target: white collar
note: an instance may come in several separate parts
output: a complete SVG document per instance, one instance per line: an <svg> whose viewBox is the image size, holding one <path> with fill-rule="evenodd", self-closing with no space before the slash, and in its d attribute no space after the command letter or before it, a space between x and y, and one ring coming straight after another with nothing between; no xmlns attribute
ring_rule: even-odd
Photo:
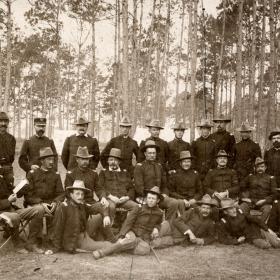
<svg viewBox="0 0 280 280"><path fill-rule="evenodd" d="M77 131L75 134L77 136L81 136ZM86 133L82 136L86 137L88 137L88 134Z"/></svg>
<svg viewBox="0 0 280 280"><path fill-rule="evenodd" d="M118 169L114 170L110 167L109 166L109 171L117 172L121 172L120 166Z"/></svg>

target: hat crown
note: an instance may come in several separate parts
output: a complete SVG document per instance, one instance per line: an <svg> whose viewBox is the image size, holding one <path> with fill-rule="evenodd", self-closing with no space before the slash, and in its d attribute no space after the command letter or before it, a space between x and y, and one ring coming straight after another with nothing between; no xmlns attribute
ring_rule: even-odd
<svg viewBox="0 0 280 280"><path fill-rule="evenodd" d="M145 142L145 146L156 146L156 142L153 140L148 140Z"/></svg>
<svg viewBox="0 0 280 280"><path fill-rule="evenodd" d="M0 112L0 120L9 120L9 118L7 114L5 113L7 112Z"/></svg>
<svg viewBox="0 0 280 280"><path fill-rule="evenodd" d="M216 157L228 157L228 155L225 150L219 150Z"/></svg>
<svg viewBox="0 0 280 280"><path fill-rule="evenodd" d="M181 123L175 123L175 125L173 127L174 130L185 130L186 128L184 124L185 123L179 122Z"/></svg>
<svg viewBox="0 0 280 280"><path fill-rule="evenodd" d="M88 151L88 149L85 145L84 147L80 146L79 146L77 150L76 156L82 158L87 158L91 156Z"/></svg>
<svg viewBox="0 0 280 280"><path fill-rule="evenodd" d="M72 187L73 188L81 189L85 189L85 185L83 181L81 180L75 180Z"/></svg>
<svg viewBox="0 0 280 280"><path fill-rule="evenodd" d="M41 158L54 156L54 154L51 148L52 147L44 147L40 149L39 153L39 157Z"/></svg>
<svg viewBox="0 0 280 280"><path fill-rule="evenodd" d="M232 120L230 118L225 116L224 114L220 114L219 116L213 119L214 123L216 121L220 121L229 122Z"/></svg>
<svg viewBox="0 0 280 280"><path fill-rule="evenodd" d="M248 122L242 122L241 127L239 129L240 132L247 132L252 131L252 128Z"/></svg>
<svg viewBox="0 0 280 280"><path fill-rule="evenodd" d="M47 121L48 120L44 117L38 117L34 118L34 124L44 124L45 125Z"/></svg>
<svg viewBox="0 0 280 280"><path fill-rule="evenodd" d="M158 186L155 186L151 188L150 191L156 193L160 195L160 193L161 195L160 190ZM148 190L148 192L149 192L149 191Z"/></svg>
<svg viewBox="0 0 280 280"><path fill-rule="evenodd" d="M152 127L161 128L162 129L163 128L160 122L160 120L156 119L152 119L150 123L145 126Z"/></svg>
<svg viewBox="0 0 280 280"><path fill-rule="evenodd" d="M202 119L199 125L197 126L200 127L213 127L213 125L212 125L210 120L208 119Z"/></svg>
<svg viewBox="0 0 280 280"><path fill-rule="evenodd" d="M220 201L221 207L223 209L235 207L235 201L229 198L228 199L224 199Z"/></svg>
<svg viewBox="0 0 280 280"><path fill-rule="evenodd" d="M264 163L264 161L261 157L257 157L255 161L255 165L258 165Z"/></svg>
<svg viewBox="0 0 280 280"><path fill-rule="evenodd" d="M121 158L121 150L117 148L111 148L109 155L109 158L111 156L112 157Z"/></svg>
<svg viewBox="0 0 280 280"><path fill-rule="evenodd" d="M179 160L180 158L180 160L183 159L192 158L190 151L181 151L180 154Z"/></svg>
<svg viewBox="0 0 280 280"><path fill-rule="evenodd" d="M90 123L87 119L83 117L79 117L75 124L75 125L79 125L86 124Z"/></svg>
<svg viewBox="0 0 280 280"><path fill-rule="evenodd" d="M119 125L122 126L132 126L131 122L128 116L123 116L123 118L121 120Z"/></svg>

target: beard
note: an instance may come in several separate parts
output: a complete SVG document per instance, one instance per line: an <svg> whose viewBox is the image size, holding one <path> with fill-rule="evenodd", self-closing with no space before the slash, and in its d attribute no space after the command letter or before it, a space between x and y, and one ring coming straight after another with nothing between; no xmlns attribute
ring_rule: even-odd
<svg viewBox="0 0 280 280"><path fill-rule="evenodd" d="M280 148L280 142L276 141L274 143L273 141L273 146L276 148Z"/></svg>

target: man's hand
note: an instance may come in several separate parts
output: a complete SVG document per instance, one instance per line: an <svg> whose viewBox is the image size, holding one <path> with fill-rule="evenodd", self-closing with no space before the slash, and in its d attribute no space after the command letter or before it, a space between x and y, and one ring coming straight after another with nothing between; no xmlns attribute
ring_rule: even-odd
<svg viewBox="0 0 280 280"><path fill-rule="evenodd" d="M12 193L8 198L8 201L11 203L16 201L17 199L17 198L16 194Z"/></svg>
<svg viewBox="0 0 280 280"><path fill-rule="evenodd" d="M264 199L257 201L256 204L258 206L264 205L263 204L267 201Z"/></svg>
<svg viewBox="0 0 280 280"><path fill-rule="evenodd" d="M129 200L129 196L121 196L123 197L119 198L119 202L120 204L123 203L127 202Z"/></svg>
<svg viewBox="0 0 280 280"><path fill-rule="evenodd" d="M100 201L101 205L105 207L106 209L109 205L109 204L108 200L104 197L102 197Z"/></svg>
<svg viewBox="0 0 280 280"><path fill-rule="evenodd" d="M162 195L164 198L169 197L165 194L162 194Z"/></svg>
<svg viewBox="0 0 280 280"><path fill-rule="evenodd" d="M169 170L168 173L170 175L174 174L175 172L176 174L176 170Z"/></svg>
<svg viewBox="0 0 280 280"><path fill-rule="evenodd" d="M143 205L141 204L146 204L145 199L144 197L137 197L136 200L137 203Z"/></svg>
<svg viewBox="0 0 280 280"><path fill-rule="evenodd" d="M242 236L237 239L238 243L243 243L244 242L246 238L243 236Z"/></svg>
<svg viewBox="0 0 280 280"><path fill-rule="evenodd" d="M39 168L39 166L37 165L31 165L31 170L35 170Z"/></svg>
<svg viewBox="0 0 280 280"><path fill-rule="evenodd" d="M270 229L268 229L268 232L275 237L278 238L277 234L272 230Z"/></svg>
<svg viewBox="0 0 280 280"><path fill-rule="evenodd" d="M110 194L108 197L108 198L114 202L116 204L120 203L119 200L119 198Z"/></svg>
<svg viewBox="0 0 280 280"><path fill-rule="evenodd" d="M195 241L196 244L199 245L204 245L204 239L200 238L196 238Z"/></svg>
<svg viewBox="0 0 280 280"><path fill-rule="evenodd" d="M104 227L107 227L111 225L111 221L109 216L105 216L103 219L103 223Z"/></svg>
<svg viewBox="0 0 280 280"><path fill-rule="evenodd" d="M189 208L190 206L190 202L188 200L184 199L183 200L186 208Z"/></svg>
<svg viewBox="0 0 280 280"><path fill-rule="evenodd" d="M159 232L157 228L154 228L151 234L151 238L154 239L159 237Z"/></svg>
<svg viewBox="0 0 280 280"><path fill-rule="evenodd" d="M222 200L222 197L221 197L219 192L215 192L214 191L213 196L219 199L220 200Z"/></svg>
<svg viewBox="0 0 280 280"><path fill-rule="evenodd" d="M196 200L195 199L191 199L190 198L189 203L191 206L195 204L196 204Z"/></svg>
<svg viewBox="0 0 280 280"><path fill-rule="evenodd" d="M196 238L196 237L191 230L187 230L186 233L189 237L191 242L194 243L194 242Z"/></svg>
<svg viewBox="0 0 280 280"><path fill-rule="evenodd" d="M49 249L50 250L46 250L44 254L47 255L53 255L55 253L53 251Z"/></svg>

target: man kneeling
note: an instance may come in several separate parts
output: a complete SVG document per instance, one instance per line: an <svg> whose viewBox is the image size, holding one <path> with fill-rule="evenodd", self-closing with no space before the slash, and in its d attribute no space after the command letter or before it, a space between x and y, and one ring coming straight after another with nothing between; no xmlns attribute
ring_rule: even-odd
<svg viewBox="0 0 280 280"><path fill-rule="evenodd" d="M51 239L53 246L52 250L48 250L45 254L51 254L62 249L70 253L80 252L79 250L91 251L111 245L111 243L107 241L95 241L91 239L86 231L86 226L89 215L101 213L103 217L103 223L105 227L110 225L110 219L108 215L108 208L104 208L99 204L88 205L84 203L85 192L91 191L85 187L84 182L79 180L73 182L73 186L67 187L66 190L69 191L69 199L65 202L61 203L56 210L53 222L53 230L51 234Z"/></svg>
<svg viewBox="0 0 280 280"><path fill-rule="evenodd" d="M159 242L161 238L159 232L163 216L162 212L158 206L158 204L163 198L158 187L154 187L146 191L146 204L137 208L132 210L125 221L120 231L118 241L110 246L93 252L94 259L98 259L110 254L114 253L128 250L132 250L133 254L141 255L145 255L150 253L151 247L163 247L164 237L162 240L163 242Z"/></svg>

